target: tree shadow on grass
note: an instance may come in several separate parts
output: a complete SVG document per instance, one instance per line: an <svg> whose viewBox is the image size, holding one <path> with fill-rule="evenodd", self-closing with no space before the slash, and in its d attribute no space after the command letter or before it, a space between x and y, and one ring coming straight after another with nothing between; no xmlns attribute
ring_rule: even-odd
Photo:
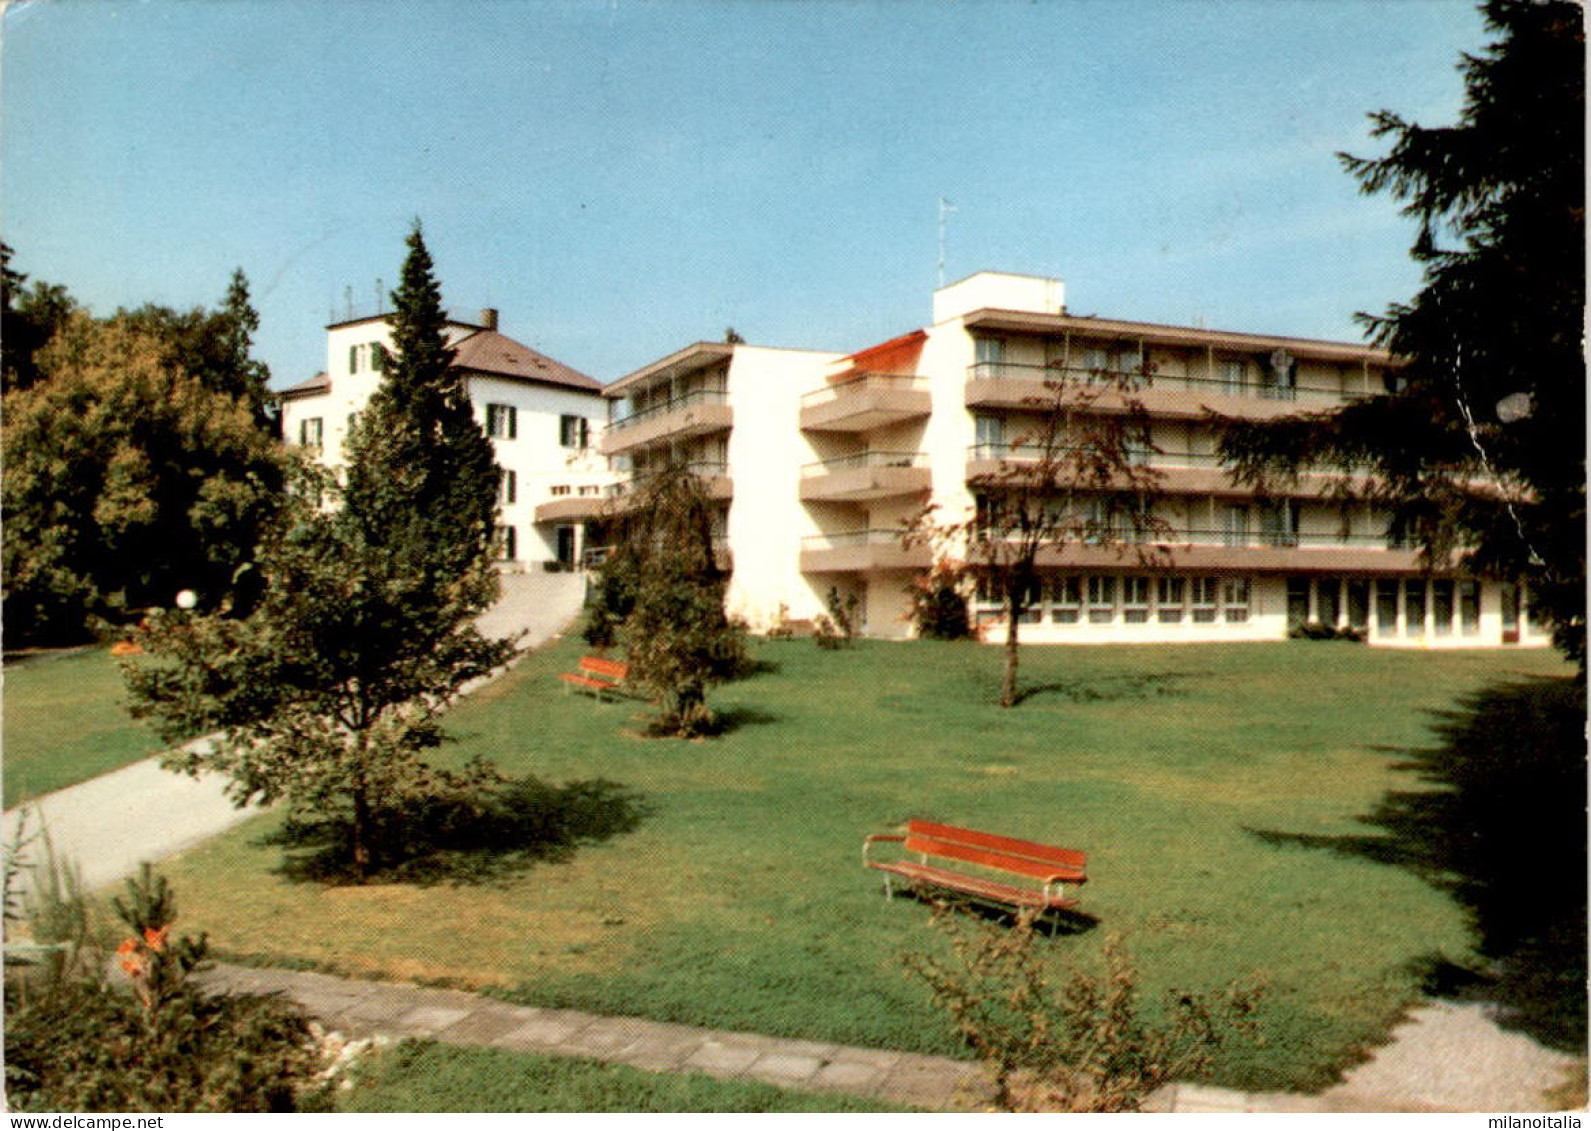
<svg viewBox="0 0 1591 1131"><path fill-rule="evenodd" d="M504 882L538 863L567 861L582 846L636 830L652 810L644 799L620 784L600 778L554 786L529 776L513 779L469 797L453 796L408 799L377 811L372 821L372 864L365 881L461 885ZM317 819L290 819L264 841L283 847L286 855L276 872L291 880L336 884L357 882L352 868L351 827L345 814Z"/></svg>
<svg viewBox="0 0 1591 1131"><path fill-rule="evenodd" d="M1428 955L1415 966L1429 994L1488 1002L1499 1007L1499 1021L1555 1048L1583 1052L1586 1044L1586 912L1587 866L1585 696L1577 680L1537 679L1490 687L1463 699L1456 709L1438 713L1434 730L1441 743L1430 748L1406 751L1394 768L1413 774L1421 788L1390 791L1362 821L1376 831L1356 836L1312 836L1276 831L1249 830L1267 843L1316 848L1404 868L1453 896L1467 911L1485 964L1472 970L1439 954Z"/></svg>
<svg viewBox="0 0 1591 1131"><path fill-rule="evenodd" d="M1105 702L1127 700L1143 700L1172 696L1183 696L1189 693L1179 683L1189 677L1190 673L1176 672L1106 674L1019 687L1016 702L1020 704L1034 698L1056 698L1070 702Z"/></svg>

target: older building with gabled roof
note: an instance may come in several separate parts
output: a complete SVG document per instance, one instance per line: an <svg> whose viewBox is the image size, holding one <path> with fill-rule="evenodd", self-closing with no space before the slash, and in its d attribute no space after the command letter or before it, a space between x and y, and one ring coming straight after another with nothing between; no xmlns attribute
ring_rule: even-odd
<svg viewBox="0 0 1591 1131"><path fill-rule="evenodd" d="M450 319L445 330L478 418L492 440L503 476L500 497L499 553L506 569L556 563L574 569L584 553L584 524L561 516L558 504L576 500L595 504L614 480L597 446L607 407L598 381L497 331L496 310L485 309L476 323ZM320 461L333 468L343 463L347 431L379 384L391 349L390 314L337 322L327 326L327 370L280 393L284 439L315 451Z"/></svg>

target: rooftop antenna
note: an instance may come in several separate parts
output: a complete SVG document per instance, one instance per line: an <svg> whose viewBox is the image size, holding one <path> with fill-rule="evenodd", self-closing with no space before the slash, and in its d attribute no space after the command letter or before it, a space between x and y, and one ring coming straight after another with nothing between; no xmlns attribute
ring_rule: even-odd
<svg viewBox="0 0 1591 1131"><path fill-rule="evenodd" d="M353 290L351 286L345 286L345 313L346 319L351 321L353 318Z"/></svg>
<svg viewBox="0 0 1591 1131"><path fill-rule="evenodd" d="M385 312L384 281L378 276L375 282L375 292L376 300L375 313L379 315Z"/></svg>
<svg viewBox="0 0 1591 1131"><path fill-rule="evenodd" d="M946 224L947 216L957 210L953 203L941 196L939 200L938 239L938 286L942 289L945 285L946 241Z"/></svg>

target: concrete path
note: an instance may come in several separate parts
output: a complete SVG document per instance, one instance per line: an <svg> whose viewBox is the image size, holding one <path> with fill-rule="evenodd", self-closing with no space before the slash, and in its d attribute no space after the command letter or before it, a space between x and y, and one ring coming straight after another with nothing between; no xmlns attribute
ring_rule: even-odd
<svg viewBox="0 0 1591 1131"><path fill-rule="evenodd" d="M258 814L257 808L239 809L225 798L222 780L209 776L197 780L162 770L155 759L149 759L48 795L5 813L0 834L8 845L14 838L21 809L29 810L27 829L37 831L42 821L57 858L75 860L88 887L97 887L134 873L142 860L154 862L185 849ZM518 638L520 648L536 647L567 626L579 612L584 598L584 576L538 572L504 576L501 597L478 621L483 634L495 639ZM35 845L28 858L42 859L42 846ZM19 878L24 887L30 877L25 870Z"/></svg>
<svg viewBox="0 0 1591 1131"><path fill-rule="evenodd" d="M845 1093L905 1107L942 1111L987 1111L991 1091L977 1065L953 1059L693 1027L569 1010L518 1006L464 992L344 979L316 973L219 965L204 975L206 984L220 992L278 994L296 1002L329 1029L349 1037L419 1038L554 1056L577 1056L655 1071L697 1072L720 1078L739 1078L803 1090ZM1562 1082L1573 1060L1543 1050L1521 1036L1500 1033L1476 1009L1439 1003L1418 1012L1380 1057L1348 1075L1344 1083L1318 1096L1246 1093L1200 1085L1174 1085L1149 1098L1144 1110L1163 1113L1538 1112L1546 1110L1541 1093Z"/></svg>

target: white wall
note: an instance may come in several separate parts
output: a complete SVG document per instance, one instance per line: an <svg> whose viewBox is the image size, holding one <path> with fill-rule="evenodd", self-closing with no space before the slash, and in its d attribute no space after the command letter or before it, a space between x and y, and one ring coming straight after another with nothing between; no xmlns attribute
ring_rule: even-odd
<svg viewBox="0 0 1591 1131"><path fill-rule="evenodd" d="M799 500L800 467L817 458L799 427L800 395L821 386L837 354L737 345L728 370L728 400L734 415L727 460L734 493L729 510L727 533L734 566L725 605L731 615L743 617L759 632L777 623L782 604L791 618L808 619L824 611L821 596L798 569L802 537L817 529Z"/></svg>

